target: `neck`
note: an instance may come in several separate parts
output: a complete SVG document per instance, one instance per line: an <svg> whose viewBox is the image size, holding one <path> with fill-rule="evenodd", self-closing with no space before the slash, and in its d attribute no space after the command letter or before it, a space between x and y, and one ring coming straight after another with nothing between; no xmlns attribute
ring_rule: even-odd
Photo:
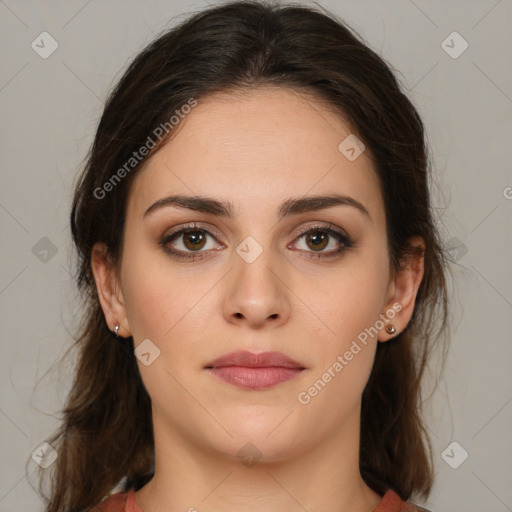
<svg viewBox="0 0 512 512"><path fill-rule="evenodd" d="M153 479L135 494L137 502L144 512L165 512L180 510L192 512L236 510L242 512L268 511L293 512L304 510L311 512L373 512L382 498L366 485L359 472L359 414L318 445L296 449L296 453L270 460L266 456L258 460L256 449L246 448L241 459L214 452L211 448L198 446L197 442L162 427L163 422L154 417L155 450L155 473ZM239 447L245 446L246 442L240 442Z"/></svg>

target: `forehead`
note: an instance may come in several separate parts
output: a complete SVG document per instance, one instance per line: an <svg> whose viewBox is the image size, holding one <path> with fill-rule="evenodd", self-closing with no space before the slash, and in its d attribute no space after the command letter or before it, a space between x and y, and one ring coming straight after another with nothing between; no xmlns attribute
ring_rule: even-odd
<svg viewBox="0 0 512 512"><path fill-rule="evenodd" d="M350 161L338 146L352 134L351 126L340 116L309 94L275 87L262 87L257 89L235 94L218 93L202 99L180 122L172 139L146 162L133 181L129 201L129 210L143 211L150 204L164 196L177 193L212 196L233 203L243 210L244 205L279 203L290 197L337 192L341 194L354 196L377 216L383 207L377 178L367 149L354 160Z"/></svg>

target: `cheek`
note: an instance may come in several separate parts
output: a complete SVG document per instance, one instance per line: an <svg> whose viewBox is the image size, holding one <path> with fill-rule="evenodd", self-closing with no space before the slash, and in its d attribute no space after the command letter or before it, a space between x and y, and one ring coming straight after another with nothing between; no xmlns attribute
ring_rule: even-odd
<svg viewBox="0 0 512 512"><path fill-rule="evenodd" d="M331 281L330 293L316 304L324 306L321 315L328 327L323 326L316 334L315 349L310 352L311 359L314 363L309 376L297 397L297 401L304 406L313 406L308 414L315 410L325 418L331 426L343 421L358 405L372 369L377 343L375 325L381 313L383 289L379 282L378 268L367 267L364 272L355 270L339 279Z"/></svg>
<svg viewBox="0 0 512 512"><path fill-rule="evenodd" d="M321 292L317 292L316 297L311 298L312 309L318 311L318 315L323 321L322 325L323 339L327 340L327 348L329 352L342 350L361 333L373 326L378 319L380 314L384 313L383 307L387 290L387 267L381 261L365 262L361 261L329 275L328 286Z"/></svg>
<svg viewBox="0 0 512 512"><path fill-rule="evenodd" d="M122 271L123 293L127 315L135 345L147 337L157 343L190 309L188 297L190 295L186 283L172 272L170 265L166 265L164 258L155 258L155 248L143 246L146 242L135 243L128 239L125 244Z"/></svg>
<svg viewBox="0 0 512 512"><path fill-rule="evenodd" d="M348 266L344 270L331 275L328 291L311 298L311 309L318 311L318 315L322 320L315 329L315 349L311 355L316 364L312 370L308 383L311 387L304 390L311 400L326 407L342 399L347 407L357 404L371 371L377 345L376 335L382 326L379 316L386 312L382 309L387 288L387 264L385 260L364 261L362 257L358 263Z"/></svg>
<svg viewBox="0 0 512 512"><path fill-rule="evenodd" d="M169 359L169 364L177 364L182 358L191 361L197 359L197 350L205 336L205 328L213 316L218 317L220 313L220 304L212 304L213 295L208 293L215 285L218 280L218 275L208 273L191 275L191 271L168 260L166 256L156 255L154 249L142 248L140 244L133 249L127 243L126 258L123 264L123 289L126 311L135 346L149 338L160 350L165 359ZM167 352L172 351L172 358Z"/></svg>
<svg viewBox="0 0 512 512"><path fill-rule="evenodd" d="M350 344L346 349L332 356L327 364L318 371L314 372L303 388L299 390L296 399L302 411L314 423L321 416L323 424L322 429L329 430L344 423L360 405L362 395L371 371L375 354L376 343L365 346L357 342L354 345ZM352 354L350 360L346 357L348 353ZM314 424L309 426L314 429Z"/></svg>

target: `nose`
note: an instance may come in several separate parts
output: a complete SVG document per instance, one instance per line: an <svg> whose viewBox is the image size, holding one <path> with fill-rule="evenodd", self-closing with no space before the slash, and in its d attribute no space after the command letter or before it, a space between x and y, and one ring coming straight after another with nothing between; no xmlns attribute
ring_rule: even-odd
<svg viewBox="0 0 512 512"><path fill-rule="evenodd" d="M283 268L272 258L270 250L264 250L256 260L249 263L240 258L235 264L235 268L228 275L224 291L225 295L224 304L224 316L229 323L245 324L254 329L263 328L267 325L274 327L282 325L288 321L291 309L290 298L290 288L286 284L286 276Z"/></svg>

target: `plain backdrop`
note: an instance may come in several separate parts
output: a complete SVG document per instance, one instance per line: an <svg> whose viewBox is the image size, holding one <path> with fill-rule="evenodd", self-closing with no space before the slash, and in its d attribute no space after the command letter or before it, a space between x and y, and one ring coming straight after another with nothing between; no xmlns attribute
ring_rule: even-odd
<svg viewBox="0 0 512 512"><path fill-rule="evenodd" d="M512 2L508 0L453 1L435 0L340 0L318 2L345 20L396 69L401 82L423 117L429 137L437 186L433 192L441 229L454 263L456 291L451 294L454 313L452 342L445 369L428 407L428 425L434 448L437 482L426 506L434 511L501 512L512 511L512 377L512 312L511 231L512 195L511 148L512 80L510 53L512 46ZM70 385L71 371L46 372L72 342L81 310L70 271L73 265L68 217L74 180L93 138L107 93L133 57L160 32L187 17L191 12L207 6L207 1L108 1L92 0L44 1L0 0L0 49L1 173L0 200L1 250L0 287L1 340L0 375L0 512L42 511L42 504L29 482L36 466L30 455L58 426L58 414Z"/></svg>

